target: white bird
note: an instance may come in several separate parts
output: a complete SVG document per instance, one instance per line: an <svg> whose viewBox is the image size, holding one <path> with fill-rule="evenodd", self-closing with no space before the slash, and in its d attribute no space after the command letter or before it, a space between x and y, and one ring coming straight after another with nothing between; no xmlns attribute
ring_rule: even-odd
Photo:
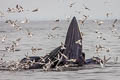
<svg viewBox="0 0 120 80"><path fill-rule="evenodd" d="M12 44L16 46L14 47L18 46L21 39L22 38L19 38L14 41L11 41L14 43Z"/></svg>
<svg viewBox="0 0 120 80"><path fill-rule="evenodd" d="M27 34L30 38L31 37L33 36L32 32L29 31L29 29L27 29Z"/></svg>
<svg viewBox="0 0 120 80"><path fill-rule="evenodd" d="M78 40L74 43L81 45L82 45L82 41L80 40Z"/></svg>
<svg viewBox="0 0 120 80"><path fill-rule="evenodd" d="M106 13L106 17L108 18L111 14L112 16L112 13Z"/></svg>
<svg viewBox="0 0 120 80"><path fill-rule="evenodd" d="M100 25L104 23L103 21L97 21L97 24Z"/></svg>
<svg viewBox="0 0 120 80"><path fill-rule="evenodd" d="M29 21L26 17L25 20L24 20L20 22L24 24L25 23L29 23Z"/></svg>
<svg viewBox="0 0 120 80"><path fill-rule="evenodd" d="M32 47L32 49L31 47L32 53L36 53L36 51L41 50L43 49L41 48L36 48Z"/></svg>
<svg viewBox="0 0 120 80"><path fill-rule="evenodd" d="M105 50L107 51L105 52L110 52L110 48L109 48Z"/></svg>
<svg viewBox="0 0 120 80"><path fill-rule="evenodd" d="M104 61L103 59L104 65L112 58L110 57L106 59L106 56L104 56Z"/></svg>
<svg viewBox="0 0 120 80"><path fill-rule="evenodd" d="M60 27L55 27L51 29L54 30Z"/></svg>
<svg viewBox="0 0 120 80"><path fill-rule="evenodd" d="M62 41L61 44L61 49L66 49Z"/></svg>
<svg viewBox="0 0 120 80"><path fill-rule="evenodd" d="M12 13L18 12L19 13L24 11L23 7L17 4L15 8L8 8L7 12Z"/></svg>
<svg viewBox="0 0 120 80"><path fill-rule="evenodd" d="M40 9L37 8L33 10L32 11L32 12L36 12Z"/></svg>
<svg viewBox="0 0 120 80"><path fill-rule="evenodd" d="M75 3L76 2L72 3L68 6L71 8Z"/></svg>
<svg viewBox="0 0 120 80"><path fill-rule="evenodd" d="M115 25L118 20L119 19L115 19L112 25L112 27L115 27Z"/></svg>
<svg viewBox="0 0 120 80"><path fill-rule="evenodd" d="M85 22L89 16L83 15L84 17L84 19L80 20L80 24L84 25Z"/></svg>
<svg viewBox="0 0 120 80"><path fill-rule="evenodd" d="M98 25L102 25L104 22L100 20L101 21L96 20L92 21L98 24Z"/></svg>
<svg viewBox="0 0 120 80"><path fill-rule="evenodd" d="M83 4L84 8L85 9L89 11L91 10L86 6Z"/></svg>
<svg viewBox="0 0 120 80"><path fill-rule="evenodd" d="M0 11L0 17L5 17L4 13Z"/></svg>
<svg viewBox="0 0 120 80"><path fill-rule="evenodd" d="M104 68L105 66L102 61L103 60L100 60L100 64L101 68Z"/></svg>
<svg viewBox="0 0 120 80"><path fill-rule="evenodd" d="M114 61L116 65L118 61L118 56L114 58Z"/></svg>
<svg viewBox="0 0 120 80"><path fill-rule="evenodd" d="M6 33L5 36L4 34L1 41L3 42L1 43L4 43L7 37Z"/></svg>

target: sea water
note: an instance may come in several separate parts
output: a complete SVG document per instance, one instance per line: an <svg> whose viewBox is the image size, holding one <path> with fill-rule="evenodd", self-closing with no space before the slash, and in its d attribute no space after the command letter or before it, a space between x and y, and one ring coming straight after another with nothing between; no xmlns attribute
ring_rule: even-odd
<svg viewBox="0 0 120 80"><path fill-rule="evenodd" d="M96 65L89 65L86 67L80 70L74 71L66 71L54 72L56 71L45 72L38 69L36 70L15 71L0 71L0 80L57 80L55 79L62 80L109 80L119 80L120 76L120 58L119 60L120 54L120 32L120 21L117 21L116 25L115 23L115 27L112 27L113 21L115 20L111 20L105 21L104 19L104 23L100 25L96 25L98 24L91 20L85 22L84 25L80 24L79 20L78 23L81 31L83 35L83 43L82 41L83 47L83 52L85 52L86 56L86 58L90 58L94 56L97 56L102 58L103 59L105 55L107 59L108 58L111 57L111 58L105 65L102 69L100 65L94 66ZM22 59L25 55L32 56L43 56L51 51L55 48L62 44L60 43L62 42L64 43L68 27L69 27L70 22L68 21L61 21L57 22L53 21L30 21L30 23L23 24L19 23L18 24L21 28L22 26L22 30L18 31L13 27L10 25L4 22L0 22L0 40L1 40L3 35L7 35L5 42L0 41L0 58L2 58L4 62L5 61L9 62L10 61L18 61ZM13 41L14 41L19 38L21 38L21 39L18 46L14 47L19 51L12 52L9 52L5 50L5 47L7 47L11 46ZM37 53L32 53L31 49L32 47L37 48L42 48L42 50L39 50L35 52ZM100 51L96 52L96 45L100 45L103 47ZM27 36L27 32L29 30L33 35L31 38L28 34ZM118 58L118 60L115 59Z"/></svg>

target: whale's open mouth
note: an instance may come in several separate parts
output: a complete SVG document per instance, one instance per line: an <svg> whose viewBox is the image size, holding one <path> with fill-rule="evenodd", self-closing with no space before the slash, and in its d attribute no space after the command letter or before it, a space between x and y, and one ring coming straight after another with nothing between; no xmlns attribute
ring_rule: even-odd
<svg viewBox="0 0 120 80"><path fill-rule="evenodd" d="M33 56L24 58L18 63L13 63L13 64L6 67L4 65L5 69L13 70L28 69L37 69L50 70L52 69L61 70L61 68L63 69L67 68L65 69L72 67L79 67L84 65L85 63L85 55L82 51L82 38L79 27L77 21L75 17L74 16L69 26L66 37L65 44L63 44L60 46L51 51L50 53L44 56L38 57L40 56ZM90 59L88 62L89 64Z"/></svg>

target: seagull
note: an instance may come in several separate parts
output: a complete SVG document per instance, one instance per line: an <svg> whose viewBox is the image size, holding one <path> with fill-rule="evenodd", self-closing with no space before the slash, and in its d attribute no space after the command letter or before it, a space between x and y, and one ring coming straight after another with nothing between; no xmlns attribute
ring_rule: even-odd
<svg viewBox="0 0 120 80"><path fill-rule="evenodd" d="M114 58L114 61L116 65L118 61L118 56Z"/></svg>
<svg viewBox="0 0 120 80"><path fill-rule="evenodd" d="M97 21L98 26L99 25L101 25L105 22L101 21Z"/></svg>
<svg viewBox="0 0 120 80"><path fill-rule="evenodd" d="M82 37L84 36L84 33L82 32L80 32Z"/></svg>
<svg viewBox="0 0 120 80"><path fill-rule="evenodd" d="M103 24L104 22L100 20L101 21L95 20L93 22L97 23L99 26Z"/></svg>
<svg viewBox="0 0 120 80"><path fill-rule="evenodd" d="M110 52L110 48L109 48L105 50L107 51L105 52Z"/></svg>
<svg viewBox="0 0 120 80"><path fill-rule="evenodd" d="M68 6L71 8L75 3L76 2L72 3Z"/></svg>
<svg viewBox="0 0 120 80"><path fill-rule="evenodd" d="M17 30L21 30L22 26L21 28L17 23L17 20L13 21L11 20L6 20L5 23L9 23L13 28Z"/></svg>
<svg viewBox="0 0 120 80"><path fill-rule="evenodd" d="M108 18L112 13L106 13L106 17Z"/></svg>
<svg viewBox="0 0 120 80"><path fill-rule="evenodd" d="M4 34L1 41L3 42L1 43L4 43L7 37L6 33L5 36Z"/></svg>
<svg viewBox="0 0 120 80"><path fill-rule="evenodd" d="M13 8L8 8L7 12L12 13L16 12L17 11Z"/></svg>
<svg viewBox="0 0 120 80"><path fill-rule="evenodd" d="M84 15L83 14L84 18L83 20L80 20L80 24L84 25L85 22L89 16Z"/></svg>
<svg viewBox="0 0 120 80"><path fill-rule="evenodd" d="M13 13L18 12L19 13L24 11L23 7L17 4L15 8L8 8L7 12Z"/></svg>
<svg viewBox="0 0 120 80"><path fill-rule="evenodd" d="M29 23L29 21L26 17L25 20L24 20L20 22L24 24L25 23Z"/></svg>
<svg viewBox="0 0 120 80"><path fill-rule="evenodd" d="M27 31L27 35L31 37L34 35L29 31L29 30L28 28Z"/></svg>
<svg viewBox="0 0 120 80"><path fill-rule="evenodd" d="M4 13L0 11L0 17L4 17Z"/></svg>
<svg viewBox="0 0 120 80"><path fill-rule="evenodd" d="M111 58L112 57L110 57L106 59L106 56L104 56L104 60L103 61L105 65Z"/></svg>
<svg viewBox="0 0 120 80"><path fill-rule="evenodd" d="M28 51L25 55L26 58L29 59L29 57L28 53L29 55Z"/></svg>
<svg viewBox="0 0 120 80"><path fill-rule="evenodd" d="M33 53L34 53L38 50L37 49L33 47L31 48L32 52Z"/></svg>
<svg viewBox="0 0 120 80"><path fill-rule="evenodd" d="M100 64L101 68L104 68L105 66L102 61L103 60L100 60Z"/></svg>
<svg viewBox="0 0 120 80"><path fill-rule="evenodd" d="M81 45L82 45L82 41L80 40L78 40L74 43Z"/></svg>
<svg viewBox="0 0 120 80"><path fill-rule="evenodd" d="M82 12L80 11L74 11L79 14Z"/></svg>
<svg viewBox="0 0 120 80"><path fill-rule="evenodd" d="M104 47L99 44L100 45L96 45L96 52L99 52L97 51L104 49L102 48L106 48Z"/></svg>
<svg viewBox="0 0 120 80"><path fill-rule="evenodd" d="M16 6L17 12L23 12L24 11L23 7L17 4Z"/></svg>
<svg viewBox="0 0 120 80"><path fill-rule="evenodd" d="M15 47L19 45L19 40L20 42L21 38L16 39L15 41L11 41L14 43L12 44L16 46Z"/></svg>
<svg viewBox="0 0 120 80"><path fill-rule="evenodd" d="M15 50L15 45L11 45L10 51L11 50L13 53Z"/></svg>
<svg viewBox="0 0 120 80"><path fill-rule="evenodd" d="M10 51L14 52L15 50L15 45L11 45L10 47L5 47L5 50L9 52L12 52Z"/></svg>
<svg viewBox="0 0 120 80"><path fill-rule="evenodd" d="M59 22L61 20L58 19L56 20L55 21L55 22Z"/></svg>
<svg viewBox="0 0 120 80"><path fill-rule="evenodd" d="M16 8L19 9L19 5L17 3Z"/></svg>
<svg viewBox="0 0 120 80"><path fill-rule="evenodd" d="M69 58L67 56L59 51L59 52L63 58L64 57L67 61Z"/></svg>
<svg viewBox="0 0 120 80"><path fill-rule="evenodd" d="M102 39L102 36L97 36L97 40L98 38Z"/></svg>
<svg viewBox="0 0 120 80"><path fill-rule="evenodd" d="M19 42L21 39L22 38L19 38L15 40Z"/></svg>
<svg viewBox="0 0 120 80"><path fill-rule="evenodd" d="M36 12L40 9L37 8L33 10L32 11L32 12Z"/></svg>
<svg viewBox="0 0 120 80"><path fill-rule="evenodd" d="M115 25L118 20L119 19L115 19L112 25L112 27L115 27Z"/></svg>
<svg viewBox="0 0 120 80"><path fill-rule="evenodd" d="M89 11L91 10L86 6L83 4L84 8L85 9Z"/></svg>
<svg viewBox="0 0 120 80"><path fill-rule="evenodd" d="M61 49L66 49L62 41L61 44Z"/></svg>
<svg viewBox="0 0 120 80"><path fill-rule="evenodd" d="M32 53L36 53L36 51L41 50L43 49L41 48L36 48L32 47L32 49L31 47Z"/></svg>
<svg viewBox="0 0 120 80"><path fill-rule="evenodd" d="M54 30L60 27L55 27L51 29Z"/></svg>
<svg viewBox="0 0 120 80"><path fill-rule="evenodd" d="M10 47L5 47L5 50L9 52L11 51Z"/></svg>
<svg viewBox="0 0 120 80"><path fill-rule="evenodd" d="M100 32L97 30L94 32L102 35L102 32Z"/></svg>
<svg viewBox="0 0 120 80"><path fill-rule="evenodd" d="M116 27L115 29L114 27L112 30L112 33L118 34L117 31Z"/></svg>
<svg viewBox="0 0 120 80"><path fill-rule="evenodd" d="M48 35L48 39L53 38L55 38L55 36L50 33Z"/></svg>

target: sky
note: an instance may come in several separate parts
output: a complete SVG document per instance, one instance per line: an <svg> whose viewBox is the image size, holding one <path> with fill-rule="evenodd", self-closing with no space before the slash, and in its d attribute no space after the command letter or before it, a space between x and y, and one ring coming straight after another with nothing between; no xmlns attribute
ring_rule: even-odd
<svg viewBox="0 0 120 80"><path fill-rule="evenodd" d="M103 19L120 19L120 8L119 10L120 4L120 0L0 0L0 10L3 14L4 12L5 17L1 19L22 19L27 18L31 20L49 20L64 19L62 20L75 16L79 19L82 19L83 17L83 15L85 15L89 16L88 19ZM8 8L15 8L17 4L21 5L24 9L26 11L19 13L9 13L7 12ZM32 12L33 9L35 9L37 8L40 10L36 12ZM110 13L109 17L106 17L107 12L108 13ZM70 3L71 4L73 3L72 7L70 7ZM85 7L89 8L89 10L87 9L85 9Z"/></svg>

